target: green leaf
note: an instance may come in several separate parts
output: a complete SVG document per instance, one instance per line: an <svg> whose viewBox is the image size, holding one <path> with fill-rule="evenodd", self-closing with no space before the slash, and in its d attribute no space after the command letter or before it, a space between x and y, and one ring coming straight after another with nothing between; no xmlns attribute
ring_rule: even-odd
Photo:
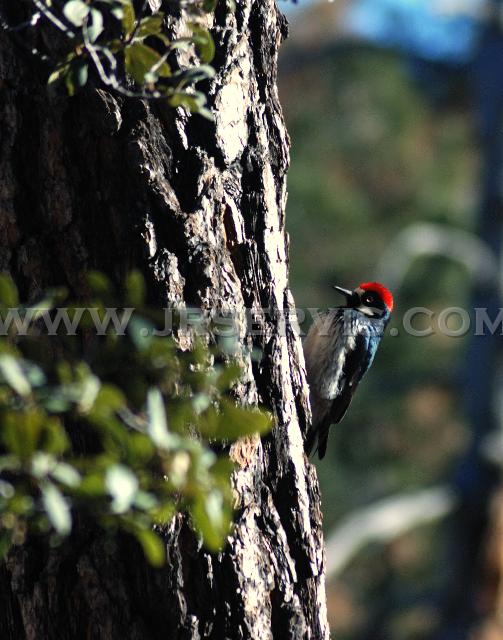
<svg viewBox="0 0 503 640"><path fill-rule="evenodd" d="M69 0L63 8L63 13L67 20L73 24L74 26L81 27L83 23L89 12L89 7L81 0Z"/></svg>
<svg viewBox="0 0 503 640"><path fill-rule="evenodd" d="M194 412L198 415L204 411L210 406L211 402L211 398L208 394L204 393L197 393L192 399L192 405Z"/></svg>
<svg viewBox="0 0 503 640"><path fill-rule="evenodd" d="M168 64L164 61L159 53L141 42L133 42L125 51L126 70L139 85L145 83L145 76L149 73L154 73L159 76L169 77L171 74L171 70Z"/></svg>
<svg viewBox="0 0 503 640"><path fill-rule="evenodd" d="M27 361L23 361L23 369L26 376L29 382L32 387L40 387L46 383L46 377L42 368L35 364L31 362Z"/></svg>
<svg viewBox="0 0 503 640"><path fill-rule="evenodd" d="M76 85L79 87L82 87L86 85L88 78L88 64L83 61L79 61L73 66L72 71L72 75Z"/></svg>
<svg viewBox="0 0 503 640"><path fill-rule="evenodd" d="M108 492L112 498L112 511L117 514L126 512L130 508L134 501L139 485L138 479L129 467L117 464L108 468L105 475L105 485Z"/></svg>
<svg viewBox="0 0 503 640"><path fill-rule="evenodd" d="M172 107L184 107L190 112L199 112L203 109L206 102L206 97L200 92L177 92L171 96L169 102Z"/></svg>
<svg viewBox="0 0 503 640"><path fill-rule="evenodd" d="M18 471L21 466L21 462L17 456L13 455L2 455L0 458L0 471Z"/></svg>
<svg viewBox="0 0 503 640"><path fill-rule="evenodd" d="M155 448L153 443L144 433L130 433L128 441L128 447L134 457L135 463L142 464L147 464L155 453Z"/></svg>
<svg viewBox="0 0 503 640"><path fill-rule="evenodd" d="M64 496L54 484L48 482L41 485L42 503L49 519L56 532L62 535L66 535L71 531L72 521L70 508L68 503Z"/></svg>
<svg viewBox="0 0 503 640"><path fill-rule="evenodd" d="M93 472L83 478L81 483L79 487L79 494L84 496L88 498L97 498L102 496L105 492L105 486L103 477L98 473Z"/></svg>
<svg viewBox="0 0 503 640"><path fill-rule="evenodd" d="M141 351L145 351L151 344L154 336L153 332L155 328L151 322L145 318L136 315L132 317L128 324L127 330L128 334L138 350Z"/></svg>
<svg viewBox="0 0 503 640"><path fill-rule="evenodd" d="M272 424L271 415L262 410L240 407L231 400L224 398L221 401L222 414L225 418L225 422L220 424L220 434L225 433L225 437L238 437L257 433L262 435L270 431Z"/></svg>
<svg viewBox="0 0 503 640"><path fill-rule="evenodd" d="M135 536L142 547L147 560L154 566L158 567L162 566L165 562L166 557L165 546L161 538L152 531L148 529L139 529L135 531Z"/></svg>
<svg viewBox="0 0 503 640"><path fill-rule="evenodd" d="M191 457L187 451L178 451L170 460L167 475L169 481L174 487L178 489L186 484L189 471L191 467Z"/></svg>
<svg viewBox="0 0 503 640"><path fill-rule="evenodd" d="M94 294L100 296L104 297L109 296L112 289L111 283L107 276L102 273L98 271L89 271L86 275L86 279L89 287Z"/></svg>
<svg viewBox="0 0 503 640"><path fill-rule="evenodd" d="M3 499L8 499L12 498L15 494L15 490L14 486L10 483L6 481L0 479L0 497L5 498Z"/></svg>
<svg viewBox="0 0 503 640"><path fill-rule="evenodd" d="M50 413L63 413L69 410L71 406L73 398L69 397L67 390L69 384L55 389L50 389L48 392L38 395L38 400L45 410Z"/></svg>
<svg viewBox="0 0 503 640"><path fill-rule="evenodd" d="M197 110L197 114L214 123L215 119L215 118L212 112L208 109L204 107L202 107Z"/></svg>
<svg viewBox="0 0 503 640"><path fill-rule="evenodd" d="M37 451L32 455L31 466L31 472L35 477L40 479L45 478L56 465L56 459L51 455L42 451Z"/></svg>
<svg viewBox="0 0 503 640"><path fill-rule="evenodd" d="M208 494L200 496L192 506L190 510L195 527L203 537L205 545L212 551L217 551L221 549L226 536L229 532L231 523L229 510L225 506L222 494L216 491L210 491Z"/></svg>
<svg viewBox="0 0 503 640"><path fill-rule="evenodd" d="M9 354L0 355L0 374L8 385L20 396L28 396L31 392L31 386L20 365L18 360Z"/></svg>
<svg viewBox="0 0 503 640"><path fill-rule="evenodd" d="M111 385L106 384L101 387L91 410L91 414L106 417L111 415L125 406L126 402L123 393L117 388Z"/></svg>
<svg viewBox="0 0 503 640"><path fill-rule="evenodd" d="M78 399L77 408L82 413L88 413L94 405L98 396L101 386L100 379L93 375L89 375L81 384L77 386L78 392Z"/></svg>
<svg viewBox="0 0 503 640"><path fill-rule="evenodd" d="M124 17L124 9L121 7L113 7L110 11L110 12L117 20L122 21Z"/></svg>
<svg viewBox="0 0 503 640"><path fill-rule="evenodd" d="M219 457L211 466L210 472L215 483L220 483L221 489L230 490L230 477L235 468L234 462L226 457Z"/></svg>
<svg viewBox="0 0 503 640"><path fill-rule="evenodd" d="M242 373L242 367L235 363L231 363L217 370L218 375L217 384L219 390L221 391L226 390L232 387L232 385L238 381Z"/></svg>
<svg viewBox="0 0 503 640"><path fill-rule="evenodd" d="M30 407L29 410L22 411L18 410L4 411L2 428L0 434L8 452L19 456L25 458L33 454L39 445L40 436L46 425L47 417L38 407Z"/></svg>
<svg viewBox="0 0 503 640"><path fill-rule="evenodd" d="M175 506L172 501L167 500L159 505L156 509L152 510L151 515L153 522L160 524L165 524L169 522L173 516L176 510Z"/></svg>
<svg viewBox="0 0 503 640"><path fill-rule="evenodd" d="M135 498L134 502L134 506L144 511L149 511L156 508L159 504L157 499L155 495L151 493L143 491L138 491Z"/></svg>
<svg viewBox="0 0 503 640"><path fill-rule="evenodd" d="M193 22L188 24L192 30L192 39L196 46L201 59L205 63L211 62L215 53L215 47L213 39L210 33L207 29L196 23Z"/></svg>
<svg viewBox="0 0 503 640"><path fill-rule="evenodd" d="M51 471L51 476L56 480L70 487L74 488L79 486L82 479L80 473L71 465L67 463L63 462L58 462L55 467Z"/></svg>
<svg viewBox="0 0 503 640"><path fill-rule="evenodd" d="M9 506L10 510L13 514L20 515L31 515L34 510L34 502L31 496L25 495L20 494L22 493L17 493L10 501Z"/></svg>
<svg viewBox="0 0 503 640"><path fill-rule="evenodd" d="M191 42L190 38L184 38L182 39L176 40L171 43L170 42L170 47L172 50L176 50L187 51L191 48Z"/></svg>
<svg viewBox="0 0 503 640"><path fill-rule="evenodd" d="M33 322L40 318L48 311L54 308L58 302L60 302L66 298L68 294L67 288L61 287L59 288L52 288L45 291L42 298L32 305L26 307L26 313L29 313Z"/></svg>
<svg viewBox="0 0 503 640"><path fill-rule="evenodd" d="M133 270L127 276L125 285L126 291L127 301L130 306L139 307L145 304L146 289L145 281L141 272L137 270Z"/></svg>
<svg viewBox="0 0 503 640"><path fill-rule="evenodd" d="M129 37L134 30L136 21L135 11L131 0L127 0L121 3L123 6L123 13L122 24L125 36Z"/></svg>
<svg viewBox="0 0 503 640"><path fill-rule="evenodd" d="M68 449L70 442L67 433L59 419L54 417L45 418L45 428L43 442L44 450L55 455L61 455Z"/></svg>
<svg viewBox="0 0 503 640"><path fill-rule="evenodd" d="M148 424L147 432L150 437L156 446L166 449L170 448L173 444L174 437L169 433L163 398L158 388L153 388L148 391L147 400Z"/></svg>
<svg viewBox="0 0 503 640"><path fill-rule="evenodd" d="M4 274L0 274L0 304L7 308L11 307L17 307L19 304L18 292L16 287L12 279Z"/></svg>
<svg viewBox="0 0 503 640"><path fill-rule="evenodd" d="M92 7L90 10L91 18L91 24L87 26L88 35L91 42L95 42L99 36L103 31L103 17L102 13L98 10Z"/></svg>
<svg viewBox="0 0 503 640"><path fill-rule="evenodd" d="M164 17L164 13L160 12L150 16L146 17L141 20L140 25L137 31L135 38L141 39L150 36L155 36L159 35L161 30Z"/></svg>
<svg viewBox="0 0 503 640"><path fill-rule="evenodd" d="M255 409L240 407L231 400L222 398L220 402L220 411L216 410L212 407L202 416L198 424L201 434L208 438L212 438L228 440L235 440L241 437L257 433L263 434L269 431L271 427L271 416L265 412Z"/></svg>

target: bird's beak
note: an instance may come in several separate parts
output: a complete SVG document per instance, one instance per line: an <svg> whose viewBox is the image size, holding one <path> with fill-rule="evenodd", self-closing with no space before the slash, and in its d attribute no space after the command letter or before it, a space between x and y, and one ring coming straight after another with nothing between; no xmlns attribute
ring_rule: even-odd
<svg viewBox="0 0 503 640"><path fill-rule="evenodd" d="M353 292L342 287L335 285L334 284L333 288L346 297L347 301L348 300L352 297L353 293Z"/></svg>

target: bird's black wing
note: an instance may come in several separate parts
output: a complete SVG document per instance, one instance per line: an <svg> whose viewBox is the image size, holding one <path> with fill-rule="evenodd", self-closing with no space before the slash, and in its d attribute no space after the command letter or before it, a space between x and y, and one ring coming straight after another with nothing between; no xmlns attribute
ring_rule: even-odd
<svg viewBox="0 0 503 640"><path fill-rule="evenodd" d="M331 425L340 422L344 416L351 402L354 393L360 381L372 363L375 351L372 347L373 338L364 334L358 334L355 338L355 345L354 349L348 351L343 369L343 376L341 382L341 392L333 402L330 411L319 428L318 439L318 456L320 460L324 457L326 450L329 430Z"/></svg>

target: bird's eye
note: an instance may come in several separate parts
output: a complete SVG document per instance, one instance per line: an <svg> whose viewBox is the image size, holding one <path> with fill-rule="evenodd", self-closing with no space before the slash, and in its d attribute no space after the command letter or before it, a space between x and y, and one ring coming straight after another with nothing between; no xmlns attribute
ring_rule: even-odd
<svg viewBox="0 0 503 640"><path fill-rule="evenodd" d="M370 294L366 294L363 298L363 302L366 304L372 304L374 300L372 295Z"/></svg>

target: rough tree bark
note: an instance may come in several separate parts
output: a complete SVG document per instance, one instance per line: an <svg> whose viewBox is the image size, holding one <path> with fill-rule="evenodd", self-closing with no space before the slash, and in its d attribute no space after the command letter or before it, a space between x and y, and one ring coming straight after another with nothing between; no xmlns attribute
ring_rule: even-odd
<svg viewBox="0 0 503 640"><path fill-rule="evenodd" d="M222 554L211 555L201 547L180 515L165 529L168 563L162 570L147 567L134 543L122 539L113 548L94 530L54 551L31 543L15 549L0 570L0 635L2 639L131 638L231 638L327 638L320 503L317 475L303 454L302 430L308 415L301 343L290 329L283 336L280 310L294 306L288 286L288 246L284 223L289 143L276 90L276 55L287 24L272 0L238 0L234 15L217 10L212 27L216 45L216 79L207 90L217 119L214 123L138 100L122 100L102 90L90 90L73 98L49 96L34 59L4 33L0 33L0 233L0 269L11 274L26 298L34 298L43 288L63 283L76 293L83 287L82 272L95 267L119 279L134 265L145 273L152 297L159 306L184 303L208 309L243 308L270 310L261 320L262 335L252 338L263 353L259 363L245 357L247 373L239 392L243 401L263 404L273 410L277 423L270 437L236 443L231 452L239 467L234 480L239 501L234 532ZM244 324L240 330L242 344L253 344Z"/></svg>

